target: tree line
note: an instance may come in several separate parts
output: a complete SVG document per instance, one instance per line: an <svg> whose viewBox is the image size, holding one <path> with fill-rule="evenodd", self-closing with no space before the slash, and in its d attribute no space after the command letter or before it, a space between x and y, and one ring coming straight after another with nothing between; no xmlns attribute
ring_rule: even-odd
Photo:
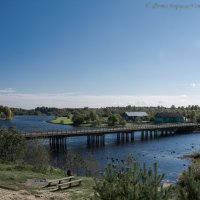
<svg viewBox="0 0 200 200"><path fill-rule="evenodd" d="M148 121L154 121L154 117L157 112L175 112L179 113L185 117L191 122L200 121L200 106L196 105L190 105L186 107L181 106L177 107L173 105L170 107L157 106L155 107L149 106L151 107L140 107L134 106L128 105L130 106L122 107L116 107L94 108L87 108L89 107L82 108L61 108L63 109L52 107L38 107L34 109L29 109L29 110L18 108L11 108L12 113L15 115L52 115L56 117L65 117L72 118L74 124L90 123L93 125L98 125L104 123L107 119L106 123L112 125L110 124L117 125L115 124L122 125L125 123L121 117L124 112L144 112L148 113Z"/></svg>

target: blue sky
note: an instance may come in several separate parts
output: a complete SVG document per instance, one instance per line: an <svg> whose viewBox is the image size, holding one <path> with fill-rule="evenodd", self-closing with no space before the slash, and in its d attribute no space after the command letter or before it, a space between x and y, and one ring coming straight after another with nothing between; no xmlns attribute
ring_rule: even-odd
<svg viewBox="0 0 200 200"><path fill-rule="evenodd" d="M19 0L0 0L0 70L1 74L0 83L0 104L27 108L44 105L62 107L80 107L85 106L98 107L110 105L168 105L172 104L179 105L200 104L200 77L200 1L179 1L113 0Z"/></svg>

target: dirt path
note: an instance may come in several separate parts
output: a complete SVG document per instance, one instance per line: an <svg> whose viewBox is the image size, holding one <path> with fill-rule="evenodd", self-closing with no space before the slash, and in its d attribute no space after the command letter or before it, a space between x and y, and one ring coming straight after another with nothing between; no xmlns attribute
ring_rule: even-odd
<svg viewBox="0 0 200 200"><path fill-rule="evenodd" d="M3 189L0 188L0 199L3 200L36 200L69 200L67 193L55 192L51 192L40 190L37 191L37 194L33 195L28 192L24 190L16 191L7 190Z"/></svg>

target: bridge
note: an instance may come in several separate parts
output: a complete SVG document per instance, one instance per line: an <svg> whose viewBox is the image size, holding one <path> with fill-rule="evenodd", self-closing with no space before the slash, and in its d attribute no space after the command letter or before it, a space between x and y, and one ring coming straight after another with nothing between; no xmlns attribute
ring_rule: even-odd
<svg viewBox="0 0 200 200"><path fill-rule="evenodd" d="M128 127L116 127L110 128L106 127L90 128L84 128L68 130L50 131L32 132L24 133L26 139L42 139L49 138L50 142L50 145L52 148L63 149L65 150L67 147L66 140L68 137L72 137L87 136L87 147L101 146L105 146L105 135L110 134L116 134L117 143L130 142L135 140L135 133L136 131L141 133L141 140L146 140L156 138L160 136L172 135L187 132L191 132L199 128L200 124L196 123L171 123L169 124L161 124L153 125L149 124L135 125Z"/></svg>

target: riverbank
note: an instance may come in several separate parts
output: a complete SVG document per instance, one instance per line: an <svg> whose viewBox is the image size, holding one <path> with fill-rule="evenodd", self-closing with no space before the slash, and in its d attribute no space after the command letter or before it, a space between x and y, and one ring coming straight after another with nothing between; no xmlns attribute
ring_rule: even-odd
<svg viewBox="0 0 200 200"><path fill-rule="evenodd" d="M55 192L50 192L40 188L47 184L46 180L60 178L64 177L63 171L59 169L52 168L51 172L47 174L35 171L29 166L24 167L19 165L11 164L4 164L0 163L0 191L1 199L6 200L26 199L30 200L37 199L53 199L66 200L85 199L88 197L93 195L93 185L94 183L92 178L88 177L81 177L82 181L83 179L81 186L61 191Z"/></svg>

